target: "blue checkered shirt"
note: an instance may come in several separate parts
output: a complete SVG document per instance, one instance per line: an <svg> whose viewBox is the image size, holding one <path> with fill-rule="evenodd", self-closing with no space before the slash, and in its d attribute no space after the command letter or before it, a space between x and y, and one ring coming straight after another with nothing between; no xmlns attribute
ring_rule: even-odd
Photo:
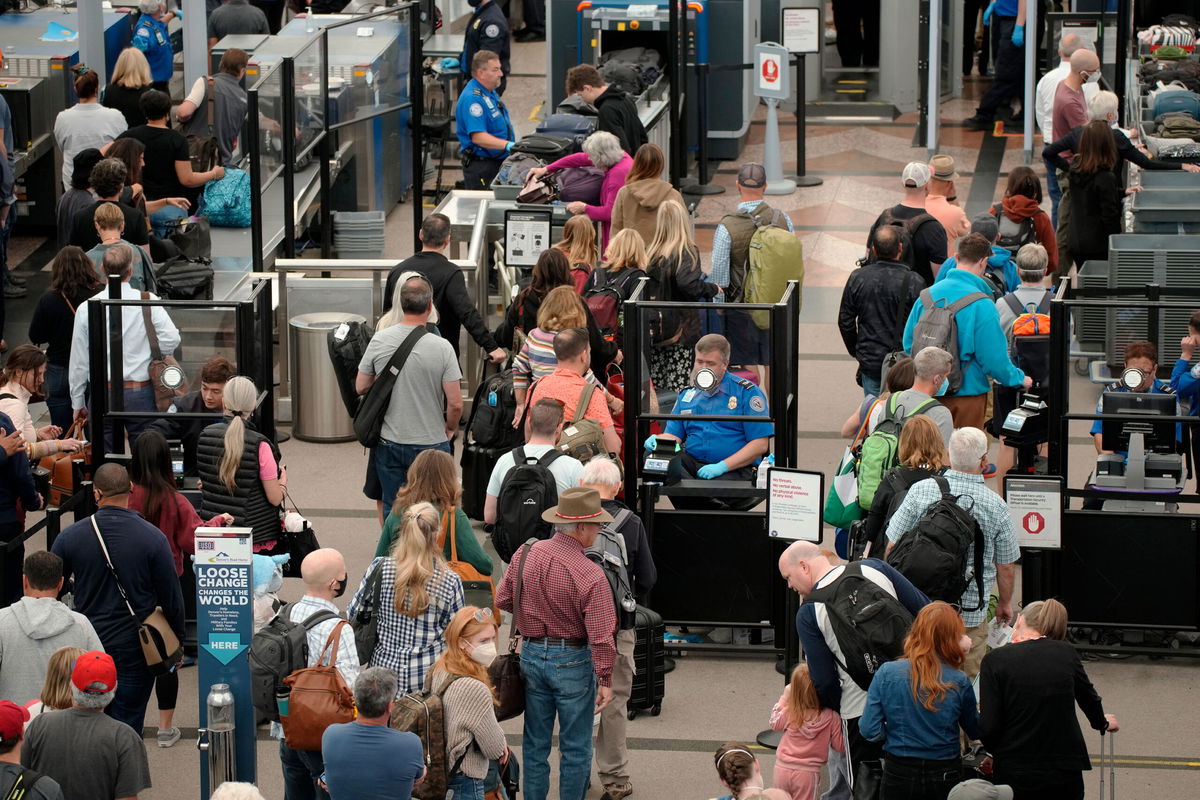
<svg viewBox="0 0 1200 800"><path fill-rule="evenodd" d="M997 564L1012 564L1019 558L1020 552L1007 505L999 496L985 485L982 475L947 470L944 475L951 493L959 497L958 505L969 509L980 525L984 538L983 571L984 592L989 592L995 581ZM910 488L904 500L888 522L887 537L892 542L898 541L902 535L913 527L927 509L942 496L936 480L926 479L915 484ZM973 575L974 551L973 544L968 550L966 562L970 582L959 602L965 609L979 605L978 589ZM964 624L969 628L980 625L986 618L987 602L979 610L962 612ZM962 502L967 496L974 502Z"/></svg>
<svg viewBox="0 0 1200 800"><path fill-rule="evenodd" d="M730 278L730 258L731 238L723 223L718 225L714 232L711 259L711 273L709 281L721 287L722 291L712 300L716 302L725 302L724 289L728 286ZM740 202L736 208L735 212L748 212L754 209L762 201L752 201ZM785 220L789 232L794 232L793 224L787 214L781 211L780 215Z"/></svg>
<svg viewBox="0 0 1200 800"><path fill-rule="evenodd" d="M336 625L346 619L335 605L327 599L305 595L300 599L285 608L291 623L301 623L319 611L328 610L338 615L338 619L327 619L317 624L306 633L308 656L306 666L311 667L316 665L326 644ZM348 624L341 629L336 656L336 666L347 686L352 689L360 671L360 666L352 627ZM282 726L277 722L271 722L271 735L277 738L282 738Z"/></svg>
<svg viewBox="0 0 1200 800"><path fill-rule="evenodd" d="M382 564L380 607L378 611L378 644L368 666L389 668L397 675L399 696L422 688L427 673L446 648L444 633L454 614L466 605L461 579L442 562L425 586L429 599L429 605L425 612L414 618L396 611L395 596L396 569L392 557L380 557L372 561L348 609L348 616L353 619L361 602L370 602L367 585L376 566Z"/></svg>

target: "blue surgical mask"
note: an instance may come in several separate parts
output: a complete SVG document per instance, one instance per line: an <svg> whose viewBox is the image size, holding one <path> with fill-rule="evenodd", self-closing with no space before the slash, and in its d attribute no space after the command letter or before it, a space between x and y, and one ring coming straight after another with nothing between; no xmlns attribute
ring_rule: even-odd
<svg viewBox="0 0 1200 800"><path fill-rule="evenodd" d="M934 396L940 397L945 395L949 388L949 381L947 376L941 383Z"/></svg>

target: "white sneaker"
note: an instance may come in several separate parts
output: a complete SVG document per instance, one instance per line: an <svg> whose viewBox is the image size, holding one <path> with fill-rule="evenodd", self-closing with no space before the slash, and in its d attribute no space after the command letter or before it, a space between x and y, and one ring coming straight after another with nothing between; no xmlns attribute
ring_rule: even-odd
<svg viewBox="0 0 1200 800"><path fill-rule="evenodd" d="M159 729L157 735L157 743L160 748L168 748L173 746L181 737L181 731L176 727L165 729Z"/></svg>

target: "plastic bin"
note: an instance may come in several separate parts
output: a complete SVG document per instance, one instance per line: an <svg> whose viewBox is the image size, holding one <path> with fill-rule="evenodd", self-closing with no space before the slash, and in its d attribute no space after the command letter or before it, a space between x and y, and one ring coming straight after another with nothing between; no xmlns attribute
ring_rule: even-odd
<svg viewBox="0 0 1200 800"><path fill-rule="evenodd" d="M328 347L329 331L342 324L354 321L365 322L365 318L359 315L343 312L315 312L292 317L289 321L289 344L293 434L300 440L318 442L337 442L354 440L355 436L352 422L341 397Z"/></svg>

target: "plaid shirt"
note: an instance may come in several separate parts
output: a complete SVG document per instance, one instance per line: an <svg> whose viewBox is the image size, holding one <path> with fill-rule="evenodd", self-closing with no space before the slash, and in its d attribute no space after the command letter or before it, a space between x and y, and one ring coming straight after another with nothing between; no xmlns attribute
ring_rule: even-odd
<svg viewBox="0 0 1200 800"><path fill-rule="evenodd" d="M425 612L414 618L396 611L395 594L396 568L392 557L380 557L372 561L348 609L349 618L354 618L361 603L370 601L367 585L374 570L382 561L380 604L378 620L378 644L368 666L389 668L396 674L398 682L397 696L421 689L427 673L446 648L444 633L454 614L466 604L460 577L441 563L425 587L430 603Z"/></svg>
<svg viewBox="0 0 1200 800"><path fill-rule="evenodd" d="M291 623L301 623L319 611L328 610L338 615L339 619L327 619L317 624L307 632L306 637L308 652L307 667L316 666L329 637L338 623L346 619L335 605L328 600L308 595L304 595L301 599L289 605L287 610ZM351 625L347 624L342 630L338 642L336 657L336 666L347 686L352 689L360 671L360 665ZM271 722L271 735L276 738L282 738L282 726L277 722Z"/></svg>
<svg viewBox="0 0 1200 800"><path fill-rule="evenodd" d="M1012 564L1019 558L1020 553L1007 505L999 496L985 485L982 475L947 470L944 475L951 493L960 497L959 505L968 509L979 523L984 538L983 579L984 592L989 592L995 581L997 564ZM887 538L894 543L916 524L927 508L941 498L941 492L935 480L927 479L913 485L888 523ZM977 586L973 575L974 553L972 544L968 550L966 562L970 582L959 602L965 608L979 604ZM967 628L978 626L986 619L987 603L978 611L962 611L962 618ZM973 504L960 502L965 497L972 498Z"/></svg>
<svg viewBox="0 0 1200 800"><path fill-rule="evenodd" d="M522 579L522 600L520 612L520 634L530 637L587 639L591 647L597 678L601 686L610 686L616 654L614 638L617 622L612 592L601 567L587 557L579 541L564 533L556 532L551 539L535 543L527 556ZM520 562L519 554L514 556L496 593L497 607L514 613L515 582Z"/></svg>

